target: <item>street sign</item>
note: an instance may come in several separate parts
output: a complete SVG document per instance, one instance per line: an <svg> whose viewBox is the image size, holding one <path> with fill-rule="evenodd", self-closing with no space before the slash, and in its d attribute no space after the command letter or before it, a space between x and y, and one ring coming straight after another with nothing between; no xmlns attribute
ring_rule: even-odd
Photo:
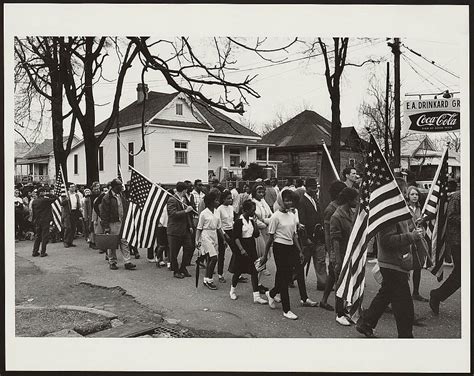
<svg viewBox="0 0 474 376"><path fill-rule="evenodd" d="M460 98L441 98L439 99L413 100L406 100L403 105L404 111L404 135L408 132L419 132L423 133L455 131L460 129Z"/></svg>

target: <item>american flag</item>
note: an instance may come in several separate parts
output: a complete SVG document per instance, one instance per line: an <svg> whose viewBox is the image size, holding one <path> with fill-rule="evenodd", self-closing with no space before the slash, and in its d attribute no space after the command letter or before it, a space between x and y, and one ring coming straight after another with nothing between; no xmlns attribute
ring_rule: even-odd
<svg viewBox="0 0 474 376"><path fill-rule="evenodd" d="M437 276L440 281L443 277L443 266L446 243L447 211L447 184L449 175L448 172L448 150L446 148L443 154L442 160L435 175L422 211L422 217L427 219L425 238L431 250L432 259L433 265L430 269L431 273Z"/></svg>
<svg viewBox="0 0 474 376"><path fill-rule="evenodd" d="M61 231L61 196L67 194L66 186L64 181L61 167L57 172L55 186L54 195L58 197L53 203L52 206L53 221L58 230Z"/></svg>
<svg viewBox="0 0 474 376"><path fill-rule="evenodd" d="M167 192L162 188L150 181L134 169L132 169L131 175L129 199L130 203L124 224L122 237L126 239L130 245L139 248L153 247L155 230L158 224L159 219L166 205L166 200Z"/></svg>
<svg viewBox="0 0 474 376"><path fill-rule="evenodd" d="M365 171L359 193L360 199L358 214L350 236L341 271L336 287L336 295L344 300L353 307L360 307L362 302L365 280L365 272L367 253L367 247L369 240L385 227L403 220L412 219L411 214L403 196L385 159L382 154L380 148L371 134L369 150L365 165Z"/></svg>

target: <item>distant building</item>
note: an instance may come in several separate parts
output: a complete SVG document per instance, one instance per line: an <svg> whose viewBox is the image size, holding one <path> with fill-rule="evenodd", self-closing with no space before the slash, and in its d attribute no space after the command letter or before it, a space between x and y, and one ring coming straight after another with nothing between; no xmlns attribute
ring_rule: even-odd
<svg viewBox="0 0 474 376"><path fill-rule="evenodd" d="M433 141L428 135L418 134L409 134L401 141L401 167L409 172L413 179L419 181L425 181L432 180L441 161L443 150L439 150L435 145ZM461 173L460 170L461 166L459 153L450 150L448 153L448 172L455 178L459 178Z"/></svg>
<svg viewBox="0 0 474 376"><path fill-rule="evenodd" d="M278 177L315 177L319 179L322 148L322 139L330 151L331 145L331 122L314 111L305 110L280 126L262 137L262 142L266 144L275 144L269 149L271 163L278 165ZM340 165L341 169L353 165L359 173L362 168L362 151L363 143L354 127L342 127L341 132L341 144ZM257 156L263 158L263 154Z"/></svg>
<svg viewBox="0 0 474 376"><path fill-rule="evenodd" d="M131 171L128 166L135 168L153 181L164 184L173 184L180 180L191 180L200 179L206 182L209 177L227 178L231 176L240 177L242 173L242 165L256 162L257 148L266 148L259 135L222 113L200 101L191 102L186 95L178 93L147 92L144 96L140 83L137 88L137 100L120 110L118 118L120 126L120 162L124 180L129 180ZM117 171L117 124L115 123L99 148L99 180L104 183L116 177ZM86 183L86 162L84 145L82 140L72 149L68 159L68 176L70 181L81 184ZM146 100L144 118L146 130L145 143L147 151L138 153L142 145L141 121L144 100ZM100 134L105 127L107 120L95 126L95 134Z"/></svg>
<svg viewBox="0 0 474 376"><path fill-rule="evenodd" d="M19 183L40 182L49 184L54 183L56 177L54 152L53 147L53 139L45 139L42 143L34 144L30 147L22 143L15 143L15 183ZM79 141L78 137L74 136L72 146ZM64 144L66 144L69 136L65 136L63 139Z"/></svg>

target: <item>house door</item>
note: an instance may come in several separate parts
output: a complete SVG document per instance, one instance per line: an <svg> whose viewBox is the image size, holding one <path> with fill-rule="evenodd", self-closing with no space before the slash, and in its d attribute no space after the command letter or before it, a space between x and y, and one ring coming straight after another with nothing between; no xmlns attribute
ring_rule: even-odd
<svg viewBox="0 0 474 376"><path fill-rule="evenodd" d="M299 172L300 170L299 166L300 162L300 157L299 153L291 153L290 159L291 161L291 172L293 176L299 176L300 174Z"/></svg>

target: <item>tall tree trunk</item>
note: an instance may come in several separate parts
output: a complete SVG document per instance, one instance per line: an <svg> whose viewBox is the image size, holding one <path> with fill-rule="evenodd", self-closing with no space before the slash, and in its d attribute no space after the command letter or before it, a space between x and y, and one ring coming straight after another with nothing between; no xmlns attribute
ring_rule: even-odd
<svg viewBox="0 0 474 376"><path fill-rule="evenodd" d="M50 68L51 92L51 116L53 132L53 150L55 158L55 172L57 173L61 167L64 175L63 178L66 183L67 181L67 155L64 148L63 137L63 87L62 74L59 68L59 48L57 38L53 38L52 43L52 54L51 59L54 63Z"/></svg>
<svg viewBox="0 0 474 376"><path fill-rule="evenodd" d="M340 171L340 153L341 131L340 106L340 90L338 81L334 80L334 86L332 87L330 96L331 98L331 112L332 116L331 121L332 125L331 130L331 150L330 150L334 165L337 171Z"/></svg>
<svg viewBox="0 0 474 376"><path fill-rule="evenodd" d="M94 59L93 54L94 37L86 37L85 49L84 72L84 79L85 87L84 91L85 101L85 106L84 121L81 125L84 137L87 174L87 185L91 185L92 182L99 180L98 161L98 144L94 134L95 122L95 108L93 90L93 81L94 77L93 66Z"/></svg>

